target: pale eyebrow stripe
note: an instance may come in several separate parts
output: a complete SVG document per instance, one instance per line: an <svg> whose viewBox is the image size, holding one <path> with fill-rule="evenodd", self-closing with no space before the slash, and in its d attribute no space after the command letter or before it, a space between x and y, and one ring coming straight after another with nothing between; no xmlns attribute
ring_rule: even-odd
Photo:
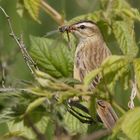
<svg viewBox="0 0 140 140"><path fill-rule="evenodd" d="M88 27L93 27L93 24L91 23L86 22L84 23L80 23L76 25L78 27L82 25L84 25Z"/></svg>

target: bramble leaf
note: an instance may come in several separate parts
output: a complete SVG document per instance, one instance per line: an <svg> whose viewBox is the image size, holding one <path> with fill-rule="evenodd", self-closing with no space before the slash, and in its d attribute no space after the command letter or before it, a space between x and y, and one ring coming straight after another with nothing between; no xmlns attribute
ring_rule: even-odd
<svg viewBox="0 0 140 140"><path fill-rule="evenodd" d="M32 18L36 21L40 23L39 19L38 21L39 12L41 4L41 0L24 0L24 5L25 7L28 11Z"/></svg>
<svg viewBox="0 0 140 140"><path fill-rule="evenodd" d="M118 42L120 48L124 55L128 55L130 57L135 57L137 55L138 49L138 48L135 41L134 29L133 25L130 24L129 26L129 23L122 21L117 21L115 22L114 22L112 26L113 30L113 32L117 41L117 44Z"/></svg>
<svg viewBox="0 0 140 140"><path fill-rule="evenodd" d="M31 54L34 59L39 66L44 69L45 72L54 77L60 78L61 77L70 77L72 76L73 62L73 58L71 56L71 51L69 51L67 47L64 43L60 42L60 40L56 40L56 41L51 39L35 37L32 36L31 39Z"/></svg>
<svg viewBox="0 0 140 140"><path fill-rule="evenodd" d="M43 103L47 98L45 97L41 97L37 99L30 103L27 108L25 114L27 113L28 114L29 113L34 109Z"/></svg>
<svg viewBox="0 0 140 140"><path fill-rule="evenodd" d="M140 108L138 107L133 110L128 111L130 112L125 113L125 115L120 118L114 129L112 137L114 140L114 138L119 136L119 132L121 132L127 136L128 138L136 140L139 140L140 135L139 131L140 133Z"/></svg>
<svg viewBox="0 0 140 140"><path fill-rule="evenodd" d="M64 122L67 126L67 130L68 128L69 133L73 134L77 133L84 134L87 132L88 126L87 124L81 123L78 119L68 112L67 111L64 118Z"/></svg>
<svg viewBox="0 0 140 140"><path fill-rule="evenodd" d="M128 75L129 71L129 62L127 58L128 57L113 55L111 56L110 56L106 59L105 59L99 68L92 71L88 74L87 75L84 80L85 85L88 86L97 75L101 75L103 78L101 80L100 85L103 85L105 81L106 84L111 86L112 87L113 87L117 80L121 78L125 78L127 72Z"/></svg>

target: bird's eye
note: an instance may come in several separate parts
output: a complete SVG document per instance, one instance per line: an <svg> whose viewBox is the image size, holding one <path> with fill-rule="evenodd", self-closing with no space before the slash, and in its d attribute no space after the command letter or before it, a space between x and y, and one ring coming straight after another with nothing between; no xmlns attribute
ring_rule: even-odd
<svg viewBox="0 0 140 140"><path fill-rule="evenodd" d="M87 28L86 27L85 25L82 25L78 28L83 29Z"/></svg>

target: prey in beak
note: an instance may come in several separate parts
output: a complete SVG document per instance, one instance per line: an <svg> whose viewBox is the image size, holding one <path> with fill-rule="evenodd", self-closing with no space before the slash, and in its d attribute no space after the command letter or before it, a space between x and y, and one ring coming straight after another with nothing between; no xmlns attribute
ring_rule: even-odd
<svg viewBox="0 0 140 140"><path fill-rule="evenodd" d="M69 26L61 26L60 28L59 26L59 31L63 33L65 32L69 32Z"/></svg>
<svg viewBox="0 0 140 140"><path fill-rule="evenodd" d="M65 25L63 26L62 26L58 28L61 33L65 33L66 32L68 40L68 48L70 49L72 45L71 46L70 39L69 33L74 32L72 31L76 30L76 27L75 29L73 25L69 26Z"/></svg>
<svg viewBox="0 0 140 140"><path fill-rule="evenodd" d="M59 31L63 33L66 32L72 32L77 29L76 28L74 25L70 25L70 26L65 25L60 27L59 26Z"/></svg>

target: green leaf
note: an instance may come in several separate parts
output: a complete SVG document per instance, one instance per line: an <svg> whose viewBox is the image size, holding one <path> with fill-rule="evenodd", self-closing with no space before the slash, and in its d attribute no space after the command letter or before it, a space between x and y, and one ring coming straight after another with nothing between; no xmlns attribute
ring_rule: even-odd
<svg viewBox="0 0 140 140"><path fill-rule="evenodd" d="M41 0L24 0L24 5L25 7L28 11L31 17L36 21L40 23L39 19L38 21L39 12L41 4Z"/></svg>
<svg viewBox="0 0 140 140"><path fill-rule="evenodd" d="M76 134L80 133L81 134L85 134L87 132L88 126L89 125L80 122L77 118L72 115L67 111L65 115L64 116L64 122L67 127L68 130L70 134Z"/></svg>
<svg viewBox="0 0 140 140"><path fill-rule="evenodd" d="M119 9L126 8L130 8L131 7L129 3L125 0L117 0L113 1L107 0L100 0L101 6L101 7L103 10L107 10L108 8L113 10L114 9Z"/></svg>
<svg viewBox="0 0 140 140"><path fill-rule="evenodd" d="M101 85L103 87L104 82L106 82L106 84L113 88L114 84L115 86L116 81L120 79L121 78L125 78L126 75L127 77L126 72L128 75L129 69L129 61L127 57L121 56L114 55L110 56L106 59L105 59L99 68L92 71L85 77L84 82L84 83L86 86L90 84L94 78L98 75L100 75L104 78L102 78L100 83L98 84Z"/></svg>
<svg viewBox="0 0 140 140"><path fill-rule="evenodd" d="M88 74L86 76L84 79L84 83L87 87L97 75L100 74L101 70L103 69L99 68L97 69L96 69L92 71Z"/></svg>
<svg viewBox="0 0 140 140"><path fill-rule="evenodd" d="M128 9L131 8L130 4L125 0L116 0L111 3L113 3L112 6L113 4L112 8L115 9L113 8L117 9L121 9L126 8Z"/></svg>
<svg viewBox="0 0 140 140"><path fill-rule="evenodd" d="M138 49L137 44L136 46L135 38L134 29L133 25L123 21L115 21L117 22L113 22L112 26L114 35L115 35L115 37L120 48L123 53L124 54L129 56L130 57L135 57L137 55Z"/></svg>
<svg viewBox="0 0 140 140"><path fill-rule="evenodd" d="M84 15L81 15L76 17L72 19L67 23L71 24L77 22L79 22L81 19L81 21L86 20L92 20L96 22L100 21L100 19L101 21L103 17L102 16L102 11L100 10L96 11L95 12Z"/></svg>
<svg viewBox="0 0 140 140"><path fill-rule="evenodd" d="M112 2L110 2L112 4L110 4L111 6L113 15L112 15L113 17L118 16L123 18L121 19L125 19L127 17L128 20L140 20L140 15L139 11L135 8L132 8L130 4L125 0L116 0ZM107 0L103 0L101 1L106 1L106 6L109 2L108 0ZM106 7L107 9L107 6Z"/></svg>
<svg viewBox="0 0 140 140"><path fill-rule="evenodd" d="M20 136L22 136L26 137L30 140L36 139L36 135L33 133L32 129L26 126L25 127L25 122L23 121L18 122L10 121L12 122L8 122L9 132L12 134L16 133L14 132L19 132ZM43 133L45 135L47 133L51 139L53 136L54 129L53 125L54 127L53 121L50 120L53 119L47 116L42 116L40 121L39 121L36 123L34 123L35 127L39 130L39 132ZM33 116L36 117L37 113L36 115ZM31 118L32 120L33 122L33 118Z"/></svg>
<svg viewBox="0 0 140 140"><path fill-rule="evenodd" d="M31 40L31 54L34 59L38 65L42 68L50 75L57 78L64 77L70 77L72 76L73 64L73 60L72 56L71 51L69 51L67 47L64 43L60 42L60 40L54 40L45 38L33 37L32 35Z"/></svg>
<svg viewBox="0 0 140 140"><path fill-rule="evenodd" d="M140 107L136 108L135 109L128 112L122 117L120 119L117 123L114 129L113 133L113 137L114 137L120 133L118 132L122 132L121 131L129 138L133 140L139 140L140 136L140 132L139 134L140 130Z"/></svg>
<svg viewBox="0 0 140 140"><path fill-rule="evenodd" d="M73 88L64 83L59 80L56 79L52 77L46 73L42 72L38 70L34 71L36 72L36 79L40 85L42 87L46 89L50 89L54 91L63 91ZM42 95L42 92L41 93Z"/></svg>
<svg viewBox="0 0 140 140"><path fill-rule="evenodd" d="M69 86L73 86L77 84L78 84L82 83L78 80L70 77L71 78L61 78L60 81L65 83L66 84L71 85Z"/></svg>
<svg viewBox="0 0 140 140"><path fill-rule="evenodd" d="M128 83L128 81L130 77L127 77L130 75L130 71L129 64L130 63L128 57L120 56L114 56L116 55L108 57L103 63L102 66L103 68L102 73L103 79L101 81L100 85L102 88L102 84L107 84L108 88L110 88L111 93L117 83L117 81L121 82L122 81L124 82L122 86L125 87Z"/></svg>
<svg viewBox="0 0 140 140"><path fill-rule="evenodd" d="M101 3L101 7L103 10L103 15L107 21L108 19L109 23L111 18L112 19L115 18L116 20L116 14L118 16L115 11L118 11L119 12L119 16L123 15L122 14L120 11L123 9L130 9L131 7L127 1L125 0L116 0L112 1L108 0L101 0L100 3Z"/></svg>
<svg viewBox="0 0 140 140"><path fill-rule="evenodd" d="M5 92L6 93L1 93L0 96L0 123L4 122L8 122L9 121L17 118L24 113L26 108L28 105L31 99L32 101L34 97L32 94L32 98L30 94L22 93L17 90L13 91L10 90L10 87L8 92L8 87Z"/></svg>
<svg viewBox="0 0 140 140"><path fill-rule="evenodd" d="M128 8L130 9L122 8L120 9L116 9L114 10L114 14L125 19L127 18L127 20L136 20L140 21L140 14L138 10L134 8Z"/></svg>
<svg viewBox="0 0 140 140"><path fill-rule="evenodd" d="M52 93L44 89L42 89L39 87L31 87L27 89L28 93L39 96L40 97L41 96L49 98L50 98L54 95Z"/></svg>
<svg viewBox="0 0 140 140"><path fill-rule="evenodd" d="M45 97L41 97L37 99L30 103L27 108L25 113L28 114L29 113L37 107L41 105L47 98Z"/></svg>

